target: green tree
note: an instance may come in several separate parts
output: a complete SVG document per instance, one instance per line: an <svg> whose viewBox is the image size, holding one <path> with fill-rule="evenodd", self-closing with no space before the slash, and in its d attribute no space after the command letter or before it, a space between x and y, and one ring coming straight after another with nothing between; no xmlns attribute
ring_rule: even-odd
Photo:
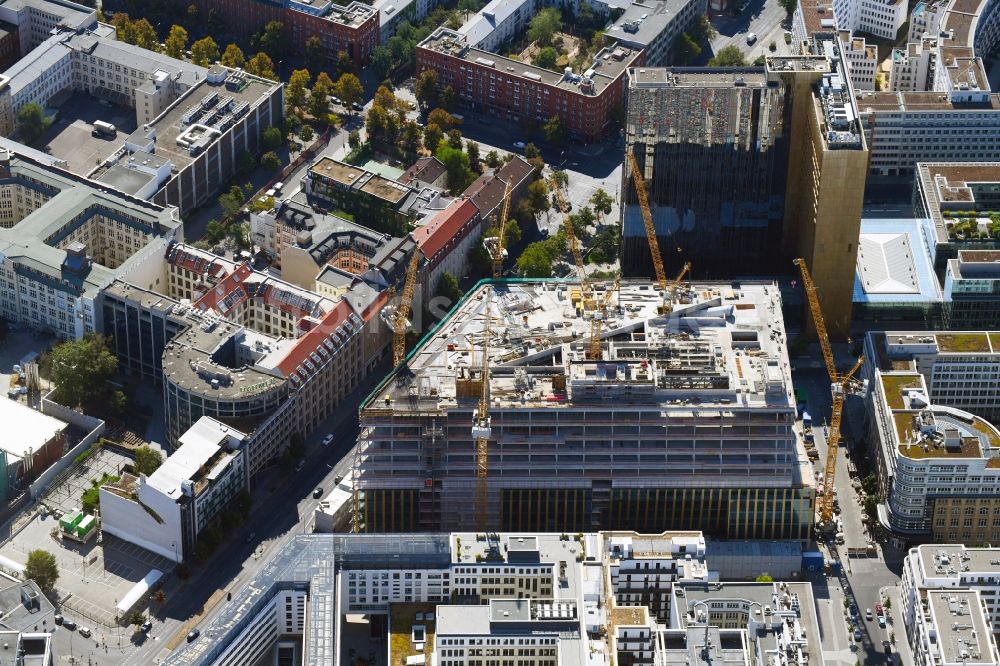
<svg viewBox="0 0 1000 666"><path fill-rule="evenodd" d="M464 293L460 287L457 278L449 272L445 272L440 278L437 286L436 295L446 298L452 303L456 303L461 298Z"/></svg>
<svg viewBox="0 0 1000 666"><path fill-rule="evenodd" d="M400 143L404 149L410 152L416 152L420 145L422 140L422 130L419 124L412 120L406 122L401 129Z"/></svg>
<svg viewBox="0 0 1000 666"><path fill-rule="evenodd" d="M163 456L158 450L145 446L140 446L134 450L134 469L139 474L149 476L161 466L163 462Z"/></svg>
<svg viewBox="0 0 1000 666"><path fill-rule="evenodd" d="M225 227L217 220L211 220L207 223L204 238L209 244L218 243L225 235Z"/></svg>
<svg viewBox="0 0 1000 666"><path fill-rule="evenodd" d="M281 167L281 161L278 155L273 151L268 151L262 155L260 163L263 168L271 172L277 172Z"/></svg>
<svg viewBox="0 0 1000 666"><path fill-rule="evenodd" d="M187 30L179 25L173 25L170 29L167 37L164 42L166 55L176 59L182 59L188 43L189 37Z"/></svg>
<svg viewBox="0 0 1000 666"><path fill-rule="evenodd" d="M132 32L133 44L142 48L153 51L159 51L159 40L156 31L150 22L146 19L142 18L132 24Z"/></svg>
<svg viewBox="0 0 1000 666"><path fill-rule="evenodd" d="M546 46L550 44L554 34L562 29L562 21L560 12L556 8L549 7L541 10L531 19L527 33L527 36L530 41L535 42L541 46Z"/></svg>
<svg viewBox="0 0 1000 666"><path fill-rule="evenodd" d="M530 183L527 190L527 202L535 213L541 212L549 208L549 192L545 180L538 179Z"/></svg>
<svg viewBox="0 0 1000 666"><path fill-rule="evenodd" d="M568 185L568 177L567 173L563 170L557 170L552 171L552 179L555 184L559 187L565 189Z"/></svg>
<svg viewBox="0 0 1000 666"><path fill-rule="evenodd" d="M51 120L45 117L43 109L38 103L31 102L22 106L18 111L16 115L16 128L20 139L26 144L30 144L34 142L43 135L51 123Z"/></svg>
<svg viewBox="0 0 1000 666"><path fill-rule="evenodd" d="M200 13L198 7L192 4L187 7L186 14L186 24L193 29L194 29L200 25Z"/></svg>
<svg viewBox="0 0 1000 666"><path fill-rule="evenodd" d="M86 399L104 395L106 383L118 368L118 361L110 349L106 339L101 334L86 334L82 339L63 342L55 346L51 352L53 381L56 385L60 402L70 407L76 407Z"/></svg>
<svg viewBox="0 0 1000 666"><path fill-rule="evenodd" d="M297 112L304 104L306 99L306 90L309 86L311 81L311 76L308 70L303 69L293 70L286 87L285 91L286 107L289 113Z"/></svg>
<svg viewBox="0 0 1000 666"><path fill-rule="evenodd" d="M337 54L337 70L341 73L345 73L353 71L354 67L354 62L350 55L345 50L340 50Z"/></svg>
<svg viewBox="0 0 1000 666"><path fill-rule="evenodd" d="M697 41L686 32L676 36L673 47L675 60L680 64L690 64L702 54L702 48Z"/></svg>
<svg viewBox="0 0 1000 666"><path fill-rule="evenodd" d="M551 47L544 47L537 53L533 60L533 64L538 67L551 70L555 68L557 61L558 55L555 49Z"/></svg>
<svg viewBox="0 0 1000 666"><path fill-rule="evenodd" d="M709 66L718 67L739 67L746 66L747 62L744 55L737 46L731 45L723 48L708 62Z"/></svg>
<svg viewBox="0 0 1000 666"><path fill-rule="evenodd" d="M340 76L336 82L335 87L335 95L340 98L345 106L350 107L354 104L360 103L363 98L363 88L357 76L352 73L345 73Z"/></svg>
<svg viewBox="0 0 1000 666"><path fill-rule="evenodd" d="M441 91L440 98L440 103L442 107L450 111L455 108L457 101L457 94L452 86L448 85Z"/></svg>
<svg viewBox="0 0 1000 666"><path fill-rule="evenodd" d="M452 129L448 131L447 136L448 144L453 148L461 150L462 146L462 137L461 132L457 129Z"/></svg>
<svg viewBox="0 0 1000 666"><path fill-rule="evenodd" d="M530 160L541 156L541 150L532 142L530 142L525 145L524 151L524 155L526 159Z"/></svg>
<svg viewBox="0 0 1000 666"><path fill-rule="evenodd" d="M249 175L257 166L257 162L253 153L246 151L239 156L237 160L237 168L239 173L243 175Z"/></svg>
<svg viewBox="0 0 1000 666"><path fill-rule="evenodd" d="M136 611L131 614L130 620L130 624L136 628L137 632L141 626L146 620L146 616L140 611Z"/></svg>
<svg viewBox="0 0 1000 666"><path fill-rule="evenodd" d="M560 116L552 115L543 127L543 131L546 141L555 145L562 145L567 140L567 132L561 121Z"/></svg>
<svg viewBox="0 0 1000 666"><path fill-rule="evenodd" d="M319 120L326 120L330 112L330 93L325 90L316 84L314 84L309 99L308 108L310 115ZM319 76L326 76L324 72Z"/></svg>
<svg viewBox="0 0 1000 666"><path fill-rule="evenodd" d="M379 106L388 112L394 112L400 108L400 101L390 89L383 85L377 88L372 102L373 106Z"/></svg>
<svg viewBox="0 0 1000 666"><path fill-rule="evenodd" d="M219 60L220 54L218 46L214 40L209 35L195 42L191 46L191 59L193 63L202 66L207 66Z"/></svg>
<svg viewBox="0 0 1000 666"><path fill-rule="evenodd" d="M274 127L267 127L262 133L262 144L265 150L274 150L281 146L283 141L283 137L281 129Z"/></svg>
<svg viewBox="0 0 1000 666"><path fill-rule="evenodd" d="M263 78L273 80L278 80L274 70L274 64L270 57L265 52L259 52L246 63L246 70L251 74Z"/></svg>
<svg viewBox="0 0 1000 666"><path fill-rule="evenodd" d="M503 163L498 152L496 150L492 150L487 153L485 160L487 166L494 169L498 168L503 165Z"/></svg>
<svg viewBox="0 0 1000 666"><path fill-rule="evenodd" d="M441 128L437 124L431 123L424 128L423 142L426 149L432 152L436 151L443 139L444 134Z"/></svg>
<svg viewBox="0 0 1000 666"><path fill-rule="evenodd" d="M601 224L604 220L604 216L611 213L614 204L614 200L603 188L598 188L590 197L589 202L593 207L594 210L600 217Z"/></svg>
<svg viewBox="0 0 1000 666"><path fill-rule="evenodd" d="M470 167L468 155L460 149L447 144L442 144L434 154L445 166L447 170L447 184L451 193L456 195L462 192L476 178Z"/></svg>
<svg viewBox="0 0 1000 666"><path fill-rule="evenodd" d="M370 139L375 140L381 140L386 138L388 123L388 114L385 108L379 105L372 105L369 109L366 118L366 130Z"/></svg>
<svg viewBox="0 0 1000 666"><path fill-rule="evenodd" d="M480 147L478 143L469 139L466 143L466 152L469 158L470 166L472 170L478 173L481 172L480 153Z"/></svg>
<svg viewBox="0 0 1000 666"><path fill-rule="evenodd" d="M453 125L457 124L457 120L454 115L442 108L434 108L427 116L427 124L434 124L441 128L444 131L450 130Z"/></svg>
<svg viewBox="0 0 1000 666"><path fill-rule="evenodd" d="M389 75L392 69L394 60L391 52L387 46L380 45L371 51L370 60L371 65L381 78Z"/></svg>
<svg viewBox="0 0 1000 666"><path fill-rule="evenodd" d="M222 209L224 218L231 218L237 215L240 211L246 199L243 189L237 185L233 185L230 190L219 197L218 202Z"/></svg>
<svg viewBox="0 0 1000 666"><path fill-rule="evenodd" d="M115 390L111 397L111 408L114 415L120 418L124 418L128 412L128 397L122 390Z"/></svg>
<svg viewBox="0 0 1000 666"><path fill-rule="evenodd" d="M756 577L756 583L769 583L774 582L774 578L768 573L765 572Z"/></svg>
<svg viewBox="0 0 1000 666"><path fill-rule="evenodd" d="M59 577L59 572L55 557L47 551L39 549L29 551L24 571L25 578L34 581L43 593L48 594L52 592Z"/></svg>
<svg viewBox="0 0 1000 666"><path fill-rule="evenodd" d="M428 69L421 72L417 77L414 87L414 94L418 102L422 109L428 109L438 106L439 94L437 72L432 69Z"/></svg>
<svg viewBox="0 0 1000 666"><path fill-rule="evenodd" d="M551 247L547 240L532 243L527 246L518 258L516 263L519 273L525 277L544 278L552 277L552 269L554 258Z"/></svg>
<svg viewBox="0 0 1000 666"><path fill-rule="evenodd" d="M304 58L307 68L314 70L321 70L325 64L326 60L325 50L321 40L315 35L306 39L304 46Z"/></svg>
<svg viewBox="0 0 1000 666"><path fill-rule="evenodd" d="M314 137L314 131L310 125L303 125L301 129L298 134L301 139L307 143L311 141Z"/></svg>
<svg viewBox="0 0 1000 666"><path fill-rule="evenodd" d="M798 0L779 0L780 4L785 10L788 17L791 17L794 13L798 5Z"/></svg>
<svg viewBox="0 0 1000 666"><path fill-rule="evenodd" d="M236 68L243 68L246 64L246 60L243 52L236 44L232 43L225 48L221 58L221 63L227 67Z"/></svg>
<svg viewBox="0 0 1000 666"><path fill-rule="evenodd" d="M287 51L287 43L284 24L279 21L270 21L265 26L259 37L258 43L260 49L267 53L273 58L282 59Z"/></svg>

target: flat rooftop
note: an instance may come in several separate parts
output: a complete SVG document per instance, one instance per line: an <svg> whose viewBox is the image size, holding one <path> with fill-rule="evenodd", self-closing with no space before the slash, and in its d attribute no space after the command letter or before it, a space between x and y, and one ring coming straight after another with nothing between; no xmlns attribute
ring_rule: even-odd
<svg viewBox="0 0 1000 666"><path fill-rule="evenodd" d="M500 73L589 96L599 95L609 86L618 80L639 56L641 50L617 46L604 47L595 55L594 60L587 72L592 72L590 79L593 83L592 92L588 92L581 76L586 73L577 72L571 77L523 62L509 59L491 52L471 47L465 36L446 28L439 28L417 46L485 67L493 69Z"/></svg>
<svg viewBox="0 0 1000 666"><path fill-rule="evenodd" d="M16 401L0 396L0 420L4 425L4 437L0 438L3 450L12 455L22 458L32 451L39 451L51 440L66 430L68 424L53 417L44 414Z"/></svg>
<svg viewBox="0 0 1000 666"><path fill-rule="evenodd" d="M928 223L919 219L869 219L861 220L853 297L853 303L938 303L941 299L941 287L934 272L931 258L924 248L924 234Z"/></svg>
<svg viewBox="0 0 1000 666"><path fill-rule="evenodd" d="M921 544L910 550L911 554L915 550L924 578L953 579L966 578L971 579L979 576L1000 574L1000 547L973 548L960 544Z"/></svg>
<svg viewBox="0 0 1000 666"><path fill-rule="evenodd" d="M997 661L991 635L992 627L986 620L979 591L974 590L933 590L925 593L931 622L937 632L936 646L940 652L940 663L949 666L957 664L996 665Z"/></svg>
<svg viewBox="0 0 1000 666"><path fill-rule="evenodd" d="M933 224L936 243L949 243L947 224L943 211L948 210L977 210L981 207L976 201L976 196L979 189L989 192L993 186L1000 183L1000 162L930 162L916 164L916 178L925 208ZM988 202L983 207L993 208Z"/></svg>
<svg viewBox="0 0 1000 666"><path fill-rule="evenodd" d="M971 112L986 110L1000 110L1000 94L990 94L988 102L981 103L955 103L951 101L947 93L939 92L856 92L858 111L863 114L867 112L888 112L892 111L903 112L926 112L948 110L967 110Z"/></svg>
<svg viewBox="0 0 1000 666"><path fill-rule="evenodd" d="M729 89L739 86L754 87L766 86L768 82L763 67L724 68L698 67L687 68L683 67L665 68L639 67L629 67L628 72L630 88L658 88L687 87L696 88L717 87Z"/></svg>
<svg viewBox="0 0 1000 666"><path fill-rule="evenodd" d="M63 0L0 0L0 7L12 11L19 12L25 9L32 10L45 14L58 16L68 25L75 28L79 23L95 12L92 8Z"/></svg>
<svg viewBox="0 0 1000 666"><path fill-rule="evenodd" d="M675 19L692 0L646 0L642 3L632 2L626 7L623 14L606 30L605 35L640 48L645 48L659 37L668 24Z"/></svg>
<svg viewBox="0 0 1000 666"><path fill-rule="evenodd" d="M327 0L286 0L283 4L292 10L324 18L334 23L355 27L359 26L377 12L370 6L360 2L352 2L347 5L339 5Z"/></svg>
<svg viewBox="0 0 1000 666"><path fill-rule="evenodd" d="M771 282L681 284L669 317L658 314L663 298L650 282L623 282L603 325L602 362L586 359L591 322L579 314L580 286L573 282L524 280L497 284L481 283L467 294L453 312L410 353L406 366L415 378L411 385L420 387L416 401L409 387L388 380L370 396L368 406L377 408L390 403L400 413L419 403L415 408L448 409L469 398L465 391L481 367L481 350L486 317L491 317L490 362L490 397L497 409L536 407L566 409L612 400L638 405L659 405L677 412L693 412L703 408L793 409L794 405L778 288ZM611 285L604 285L594 296L599 303Z"/></svg>
<svg viewBox="0 0 1000 666"><path fill-rule="evenodd" d="M206 116L201 116L190 125L184 122L191 112L199 106L208 105L208 101L214 96L219 97L215 108L219 108L226 98L231 98L233 112L244 102L252 109L269 94L279 83L245 74L246 85L239 88L219 83L211 83L203 77L199 83L189 90L151 123L151 127L156 131L155 151L158 156L165 157L178 169L183 169L195 159L190 150L176 141L181 135L187 133L197 124L206 123ZM224 116L215 122L221 122ZM208 127L214 123L207 123Z"/></svg>

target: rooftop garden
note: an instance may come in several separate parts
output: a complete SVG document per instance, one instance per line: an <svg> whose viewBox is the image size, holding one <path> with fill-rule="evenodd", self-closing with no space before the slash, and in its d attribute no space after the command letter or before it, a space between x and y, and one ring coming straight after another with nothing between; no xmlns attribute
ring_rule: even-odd
<svg viewBox="0 0 1000 666"><path fill-rule="evenodd" d="M988 334L992 346L992 350L995 352L1000 353L1000 333L993 332Z"/></svg>
<svg viewBox="0 0 1000 666"><path fill-rule="evenodd" d="M972 422L972 426L976 431L985 436L986 440L990 447L996 448L1000 447L1000 436L998 436L996 430L991 425L980 418L976 417Z"/></svg>
<svg viewBox="0 0 1000 666"><path fill-rule="evenodd" d="M907 432L914 430L913 417L917 412L894 412L893 417L896 428L898 440L902 445L910 441L907 437Z"/></svg>
<svg viewBox="0 0 1000 666"><path fill-rule="evenodd" d="M431 663L434 644L435 620L426 621L427 613L434 614L436 609L435 604L423 603L398 603L390 605L390 666L405 666L407 657L423 654L427 664ZM418 652L413 640L413 626L423 626L425 629L422 652ZM416 619L419 613L421 619Z"/></svg>
<svg viewBox="0 0 1000 666"><path fill-rule="evenodd" d="M898 375L892 374L883 374L881 378L888 404L891 409L898 410L906 408L902 396L903 389L922 388L921 375L913 374Z"/></svg>
<svg viewBox="0 0 1000 666"><path fill-rule="evenodd" d="M950 240L1000 240L1000 212L954 211L942 211L942 215L945 220Z"/></svg>
<svg viewBox="0 0 1000 666"><path fill-rule="evenodd" d="M902 455L914 460L934 458L977 458L982 455L979 440L973 437L962 437L960 449L948 449L943 446L937 446L921 443L912 445L902 444L898 448Z"/></svg>
<svg viewBox="0 0 1000 666"><path fill-rule="evenodd" d="M936 338L939 349L944 352L985 352L987 353L991 351L989 341L985 333L967 333L951 334L937 333Z"/></svg>

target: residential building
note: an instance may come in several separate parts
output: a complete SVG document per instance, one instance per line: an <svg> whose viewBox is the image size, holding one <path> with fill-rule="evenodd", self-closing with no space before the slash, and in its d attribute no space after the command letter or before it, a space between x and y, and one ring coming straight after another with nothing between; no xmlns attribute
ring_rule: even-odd
<svg viewBox="0 0 1000 666"><path fill-rule="evenodd" d="M904 48L897 48L893 50L888 85L888 91L899 92L924 91L933 89L938 40L936 35L924 34L917 40L910 40Z"/></svg>
<svg viewBox="0 0 1000 666"><path fill-rule="evenodd" d="M312 289L316 283L319 273L327 267L335 268L349 276L358 276L382 290L402 281L407 263L415 244L408 236L397 237L365 227L342 218L315 210L308 204L302 192L291 198L278 201L273 209L250 214L251 232L254 243L260 246L272 260L272 264L281 268L283 279L303 288Z"/></svg>
<svg viewBox="0 0 1000 666"><path fill-rule="evenodd" d="M486 317L491 319L490 431L487 529L648 529L655 525L685 530L711 524L714 533L730 538L808 539L812 524L813 477L792 427L795 411L784 347L780 297L773 283L697 283L679 290L670 317L659 317L660 297L644 283L624 282L604 322L602 360L588 359L590 323L582 317L578 285L523 281L496 289L488 282L471 291L410 354L405 369L393 374L361 405L361 431L352 482L359 495L358 527L366 532L411 532L472 525L478 519L466 509L477 490L472 412L480 400L483 334Z"/></svg>
<svg viewBox="0 0 1000 666"><path fill-rule="evenodd" d="M984 332L869 333L866 342L867 408L868 440L875 447L880 490L886 500L878 506L879 522L900 543L931 539L939 541L991 542L1000 536L1000 519L990 522L989 513L1000 500L1000 431L981 415L995 415L1000 358L993 348L1000 353L1000 336ZM968 505L972 514L958 514L958 505Z"/></svg>
<svg viewBox="0 0 1000 666"><path fill-rule="evenodd" d="M0 150L0 313L10 322L50 332L62 339L78 339L88 332L101 331L99 298L103 289L117 279L126 278L151 289L162 279L162 253L170 242L181 237L181 222L178 211L127 195L104 185L43 164L21 154L14 154Z"/></svg>
<svg viewBox="0 0 1000 666"><path fill-rule="evenodd" d="M913 631L928 611L927 597L930 592L954 593L963 592L978 592L987 629L984 634L1000 634L1000 549L993 547L973 547L959 543L917 545L911 548L903 561L900 589L904 624L912 644ZM992 513L989 520L995 520L1000 513Z"/></svg>
<svg viewBox="0 0 1000 666"><path fill-rule="evenodd" d="M215 65L207 69L119 41L96 32L55 33L4 73L8 85L0 87L0 120L5 116L1 108L9 90L9 103L13 114L26 103L35 102L45 106L53 96L66 91L85 92L120 106L134 109L138 128L125 139L124 145L115 143L110 154L98 156L101 161L96 169L88 164L85 175L146 199L148 191L155 191L152 202L179 207L183 214L211 199L236 173L238 157L247 152L258 152L262 130L282 123L284 110L283 84Z"/></svg>
<svg viewBox="0 0 1000 666"><path fill-rule="evenodd" d="M676 273L684 263L691 260L695 276L726 277L759 273L792 272L792 258L803 257L812 272L832 335L846 337L850 324L858 235L868 154L854 105L854 95L835 34L818 33L805 45L813 55L768 58L764 68L716 69L631 69L625 136L626 151L634 156L650 189L649 200L661 256L668 273ZM626 169L622 182L622 267L627 276L651 276L653 263L630 172ZM690 109L703 107L711 114L691 113Z"/></svg>
<svg viewBox="0 0 1000 666"><path fill-rule="evenodd" d="M456 277L464 276L468 262L469 251L475 243L481 242L483 228L479 210L472 200L460 198L454 201L423 225L414 230L411 234L426 262L421 277L430 294L435 291L442 276L446 273Z"/></svg>
<svg viewBox="0 0 1000 666"><path fill-rule="evenodd" d="M462 196L469 199L476 205L485 228L497 225L502 208L507 185L510 184L511 192L510 211L514 211L517 205L527 194L528 186L536 177L533 166L520 156L515 156L500 168L484 174L478 178L463 192Z"/></svg>
<svg viewBox="0 0 1000 666"><path fill-rule="evenodd" d="M477 42L468 35L441 26L416 47L417 73L430 69L437 72L439 87L451 86L457 93L460 103L477 111L516 121L524 119L543 123L557 115L570 136L587 142L596 140L608 132L613 114L624 106L627 67L645 63L643 53L628 47L613 45L604 47L585 71L556 73L524 62L509 59L475 46Z"/></svg>
<svg viewBox="0 0 1000 666"><path fill-rule="evenodd" d="M14 64L20 56L20 43L18 31L18 26L0 20L0 71L4 71ZM0 128L5 133L9 133L10 129Z"/></svg>
<svg viewBox="0 0 1000 666"><path fill-rule="evenodd" d="M16 28L12 31L18 40L17 57L23 57L50 37L54 31L68 30L74 32L97 28L97 11L93 8L65 0L4 0L0 5L0 20Z"/></svg>
<svg viewBox="0 0 1000 666"><path fill-rule="evenodd" d="M439 210L442 206L440 202L440 192L426 187L422 188L392 180L381 175L328 157L322 157L311 166L303 180L303 190L308 197L308 203L315 208L326 209L335 214L340 211L347 213L361 224L380 232L400 236L404 235L410 225L428 214L427 209Z"/></svg>
<svg viewBox="0 0 1000 666"><path fill-rule="evenodd" d="M101 530L176 562L190 558L201 533L215 522L223 510L235 510L231 505L240 493L248 488L248 472L243 451L248 435L209 417L203 416L178 439L178 446L150 476L124 473L120 480L100 486Z"/></svg>
<svg viewBox="0 0 1000 666"><path fill-rule="evenodd" d="M246 40L270 21L280 21L285 27L284 39L293 51L301 49L310 37L319 37L323 51L331 65L337 64L340 52L345 53L357 69L367 66L373 49L378 45L380 40L379 11L364 3L356 1L340 4L327 0L195 0L194 4L203 16L216 15L224 24L227 32L242 40ZM177 3L178 11L184 11L191 2L186 0Z"/></svg>
<svg viewBox="0 0 1000 666"><path fill-rule="evenodd" d="M388 336L380 331L378 314L385 298L367 299L367 284L359 297L353 291L334 298L319 295L253 269L248 263L226 263L211 253L176 244L166 254L165 294L118 281L105 290L103 302L104 328L124 368L163 384L167 441L172 446L201 416L210 416L247 433L246 464L250 478L286 449L293 434L308 435L359 383L384 352ZM358 300L368 303L365 309L354 310Z"/></svg>
<svg viewBox="0 0 1000 666"><path fill-rule="evenodd" d="M398 180L404 184L412 184L417 183L440 189L445 189L447 182L447 169L443 163L434 156L418 158Z"/></svg>
<svg viewBox="0 0 1000 666"><path fill-rule="evenodd" d="M707 0L647 0L643 2L633 1L623 7L624 11L605 32L605 41L644 52L644 63L649 66L658 67L670 65L673 61L673 47L676 39L702 17L707 14L708 6ZM622 6L617 1L607 3L616 9Z"/></svg>
<svg viewBox="0 0 1000 666"><path fill-rule="evenodd" d="M368 644L368 633L352 632L350 617L365 614L374 624L391 617L390 640L376 643L391 663L432 663L450 666L488 663L482 645L494 646L515 663L572 665L718 663L746 666L761 663L760 655L777 654L803 666L823 665L815 600L809 583L719 583L703 559L704 540L699 533L638 534L600 532L570 536L545 533L496 533L484 538L473 533L411 535L404 541L388 535L299 535L278 551L252 582L233 592L233 601L201 631L200 639L167 657L168 666L198 666L252 663L275 651L306 664L332 664L347 644L362 652ZM620 602L611 571L635 566L643 578L657 578L659 593ZM646 604L646 598L664 602L662 620Z"/></svg>

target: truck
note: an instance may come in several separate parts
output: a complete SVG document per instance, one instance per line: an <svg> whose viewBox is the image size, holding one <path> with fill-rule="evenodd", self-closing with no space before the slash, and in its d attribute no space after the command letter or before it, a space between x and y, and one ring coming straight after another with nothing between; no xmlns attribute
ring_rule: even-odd
<svg viewBox="0 0 1000 666"><path fill-rule="evenodd" d="M114 138L117 134L117 129L115 125L101 120L98 120L93 122L92 136L106 138Z"/></svg>

